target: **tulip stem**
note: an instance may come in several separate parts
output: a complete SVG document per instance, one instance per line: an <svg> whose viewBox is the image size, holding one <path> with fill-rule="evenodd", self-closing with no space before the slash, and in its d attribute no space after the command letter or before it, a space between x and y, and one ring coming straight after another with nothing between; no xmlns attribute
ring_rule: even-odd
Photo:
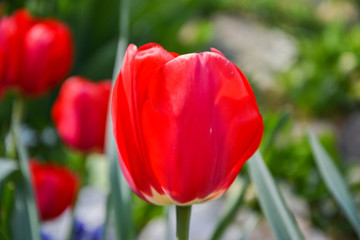
<svg viewBox="0 0 360 240"><path fill-rule="evenodd" d="M27 151L24 145L21 140L20 133L20 128L24 107L24 101L19 96L15 101L13 107L12 119L11 128L11 133L14 140L16 144L16 148L18 153L18 162L20 171L22 175L24 181L24 185L25 199L24 204L25 210L27 214L27 221L31 236L29 236L29 239L36 240L40 239L39 232L39 221L36 208L35 199L32 187L31 180L30 172L28 164L29 159Z"/></svg>
<svg viewBox="0 0 360 240"><path fill-rule="evenodd" d="M189 206L176 206L176 240L188 240L189 232L190 221L191 209L191 205Z"/></svg>

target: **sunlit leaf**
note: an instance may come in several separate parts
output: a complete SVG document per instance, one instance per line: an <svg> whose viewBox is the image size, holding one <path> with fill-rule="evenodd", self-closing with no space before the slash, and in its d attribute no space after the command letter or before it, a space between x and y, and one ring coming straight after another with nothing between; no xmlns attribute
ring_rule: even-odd
<svg viewBox="0 0 360 240"><path fill-rule="evenodd" d="M261 156L260 152L256 152L252 158L248 162L248 166L251 179L254 183L257 191L257 194L260 204L262 210L265 215L272 230L277 239L282 240L288 240L290 239L295 240L300 239L304 239L295 221L293 216L287 207L280 193L274 180L266 166Z"/></svg>
<svg viewBox="0 0 360 240"><path fill-rule="evenodd" d="M349 190L348 189L344 179L338 169L329 155L324 149L314 134L309 130L308 134L311 146L317 166L322 177L328 189L331 193L344 212L346 216L355 230L360 239L360 221L357 209L353 199Z"/></svg>
<svg viewBox="0 0 360 240"><path fill-rule="evenodd" d="M233 204L231 206L224 214L219 221L215 229L211 238L211 240L215 240L220 239L223 234L234 218L236 214L238 209L242 203L247 189L249 184L249 180L247 179L246 178L240 193L237 197Z"/></svg>
<svg viewBox="0 0 360 240"><path fill-rule="evenodd" d="M107 123L106 142L106 153L110 163L110 185L111 189L108 202L112 205L107 209L107 215L109 215L112 208L115 214L115 226L117 239L122 240L130 240L134 238L134 232L131 207L131 192L124 177L121 172L117 154L115 141L110 113L109 110ZM128 41L129 30L130 0L122 0L120 6L120 35L118 41L116 58L113 73L113 84L120 70Z"/></svg>

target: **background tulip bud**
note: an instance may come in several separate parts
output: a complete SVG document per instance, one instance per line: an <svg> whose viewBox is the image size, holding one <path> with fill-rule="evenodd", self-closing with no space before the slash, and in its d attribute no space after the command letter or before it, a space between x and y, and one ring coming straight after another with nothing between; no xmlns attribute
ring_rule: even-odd
<svg viewBox="0 0 360 240"><path fill-rule="evenodd" d="M73 148L85 152L92 150L104 151L105 134L108 105L111 87L111 80L106 80L99 82L94 82L79 76L68 78L63 84L58 97L52 109L52 117L59 135L63 141Z"/></svg>
<svg viewBox="0 0 360 240"><path fill-rule="evenodd" d="M78 180L75 175L68 170L60 166L52 164L42 164L33 160L30 163L30 167L34 189L36 197L38 209L42 220L50 220L55 218L59 216L67 208L72 204L75 199L78 186Z"/></svg>
<svg viewBox="0 0 360 240"><path fill-rule="evenodd" d="M178 56L168 52L156 44L148 44L138 48L134 45L130 45L127 50L122 67L114 88L112 102L112 117L114 125L114 132L117 142L121 168L131 188L138 196L151 203L163 205L168 204L187 205L207 201L224 194L239 172L242 166L256 151L261 141L263 132L263 122L257 106L255 97L246 78L240 70L217 50L212 48L212 52L195 53Z"/></svg>
<svg viewBox="0 0 360 240"><path fill-rule="evenodd" d="M26 10L19 10L9 17L5 17L0 20L0 83L8 87L15 87L27 96L34 96L44 94L61 81L69 71L73 60L73 43L71 34L67 26L59 21L54 19L42 19L32 18Z"/></svg>

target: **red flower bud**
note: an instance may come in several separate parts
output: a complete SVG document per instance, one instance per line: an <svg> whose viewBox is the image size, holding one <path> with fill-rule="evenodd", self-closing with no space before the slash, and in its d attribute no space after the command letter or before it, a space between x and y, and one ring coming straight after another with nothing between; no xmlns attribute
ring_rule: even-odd
<svg viewBox="0 0 360 240"><path fill-rule="evenodd" d="M94 150L103 151L104 147L106 124L108 105L111 88L111 80L106 80L96 83L79 76L68 78L63 84L58 97L52 109L52 117L60 137L71 147L78 150L88 152L86 151Z"/></svg>
<svg viewBox="0 0 360 240"><path fill-rule="evenodd" d="M30 163L30 167L36 200L41 219L45 221L53 219L59 216L67 208L72 204L75 199L78 187L78 180L75 175L65 168L58 166L54 164L41 164L35 161L31 160Z"/></svg>
<svg viewBox="0 0 360 240"><path fill-rule="evenodd" d="M3 17L0 21L0 84L10 87L14 87L18 89L24 94L28 96L34 96L44 94L61 81L69 71L73 60L73 46L72 37L69 30L66 25L55 19L42 19L32 18L27 11L23 9L16 12L11 17Z"/></svg>
<svg viewBox="0 0 360 240"><path fill-rule="evenodd" d="M156 44L148 44L138 48L134 45L130 45L127 50L121 70L113 90L112 107L112 116L117 143L121 168L132 190L141 198L152 203L162 205L170 204L185 205L204 202L224 194L239 172L242 166L254 153L261 142L263 131L263 122L256 103L255 97L246 78L240 70L217 50L212 48L212 52L194 53L179 56L168 52Z"/></svg>

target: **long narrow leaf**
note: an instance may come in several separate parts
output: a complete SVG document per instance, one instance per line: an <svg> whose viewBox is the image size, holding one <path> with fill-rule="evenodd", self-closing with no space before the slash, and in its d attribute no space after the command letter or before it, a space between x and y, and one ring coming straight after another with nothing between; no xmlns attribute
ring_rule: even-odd
<svg viewBox="0 0 360 240"><path fill-rule="evenodd" d="M16 240L30 239L28 240L40 239L38 229L37 222L30 222L31 217L28 208L28 202L27 198L28 196L26 188L26 183L22 177L17 177L19 178L14 179L15 191L15 196L14 209L11 220L11 239ZM35 228L33 224L36 224Z"/></svg>
<svg viewBox="0 0 360 240"><path fill-rule="evenodd" d="M28 155L26 149L21 140L20 135L20 122L21 116L23 109L23 103L22 99L17 99L14 104L12 124L12 134L16 144L18 154L19 162L19 168L23 177L23 183L18 185L20 190L21 196L22 199L16 199L15 208L25 208L25 212L22 216L23 218L22 224L27 225L26 227L19 224L19 230L24 228L29 230L25 238L21 238L19 239L40 240L39 222L32 188L29 168L28 163Z"/></svg>
<svg viewBox="0 0 360 240"><path fill-rule="evenodd" d="M309 130L308 134L312 150L317 166L324 181L327 187L335 199L343 210L346 216L352 225L356 232L360 239L360 221L358 213L353 199L349 190L348 189L344 179L337 168L334 164L333 161L329 155L324 149L314 134Z"/></svg>
<svg viewBox="0 0 360 240"><path fill-rule="evenodd" d="M217 240L221 238L221 237L225 232L227 228L235 217L238 209L243 201L247 189L249 184L249 180L245 178L245 181L243 185L243 187L240 193L237 197L233 204L225 213L221 218L216 227L211 238L211 240Z"/></svg>
<svg viewBox="0 0 360 240"><path fill-rule="evenodd" d="M114 209L115 217L115 224L117 239L122 240L129 240L133 239L134 233L132 221L131 206L131 192L120 170L119 162L117 156L116 146L110 113L111 106L111 102L110 100L109 108L107 126L106 152L110 162L110 181L111 191L108 202L113 205L109 209ZM117 52L113 75L113 85L119 72L123 58L125 54L126 46L128 42L129 16L129 0L121 0L120 9L120 35L117 48ZM110 214L109 210L106 214Z"/></svg>
<svg viewBox="0 0 360 240"><path fill-rule="evenodd" d="M0 159L0 230L7 239L11 234L11 217L14 209L15 195L15 191L13 181L16 178L20 176L20 172L17 167L16 162L13 160L4 159Z"/></svg>
<svg viewBox="0 0 360 240"><path fill-rule="evenodd" d="M250 176L255 185L260 205L276 238L280 240L286 240L290 239L295 240L300 239L304 239L292 215L285 204L273 178L270 173L265 164L260 153L256 152L252 158L248 162Z"/></svg>

